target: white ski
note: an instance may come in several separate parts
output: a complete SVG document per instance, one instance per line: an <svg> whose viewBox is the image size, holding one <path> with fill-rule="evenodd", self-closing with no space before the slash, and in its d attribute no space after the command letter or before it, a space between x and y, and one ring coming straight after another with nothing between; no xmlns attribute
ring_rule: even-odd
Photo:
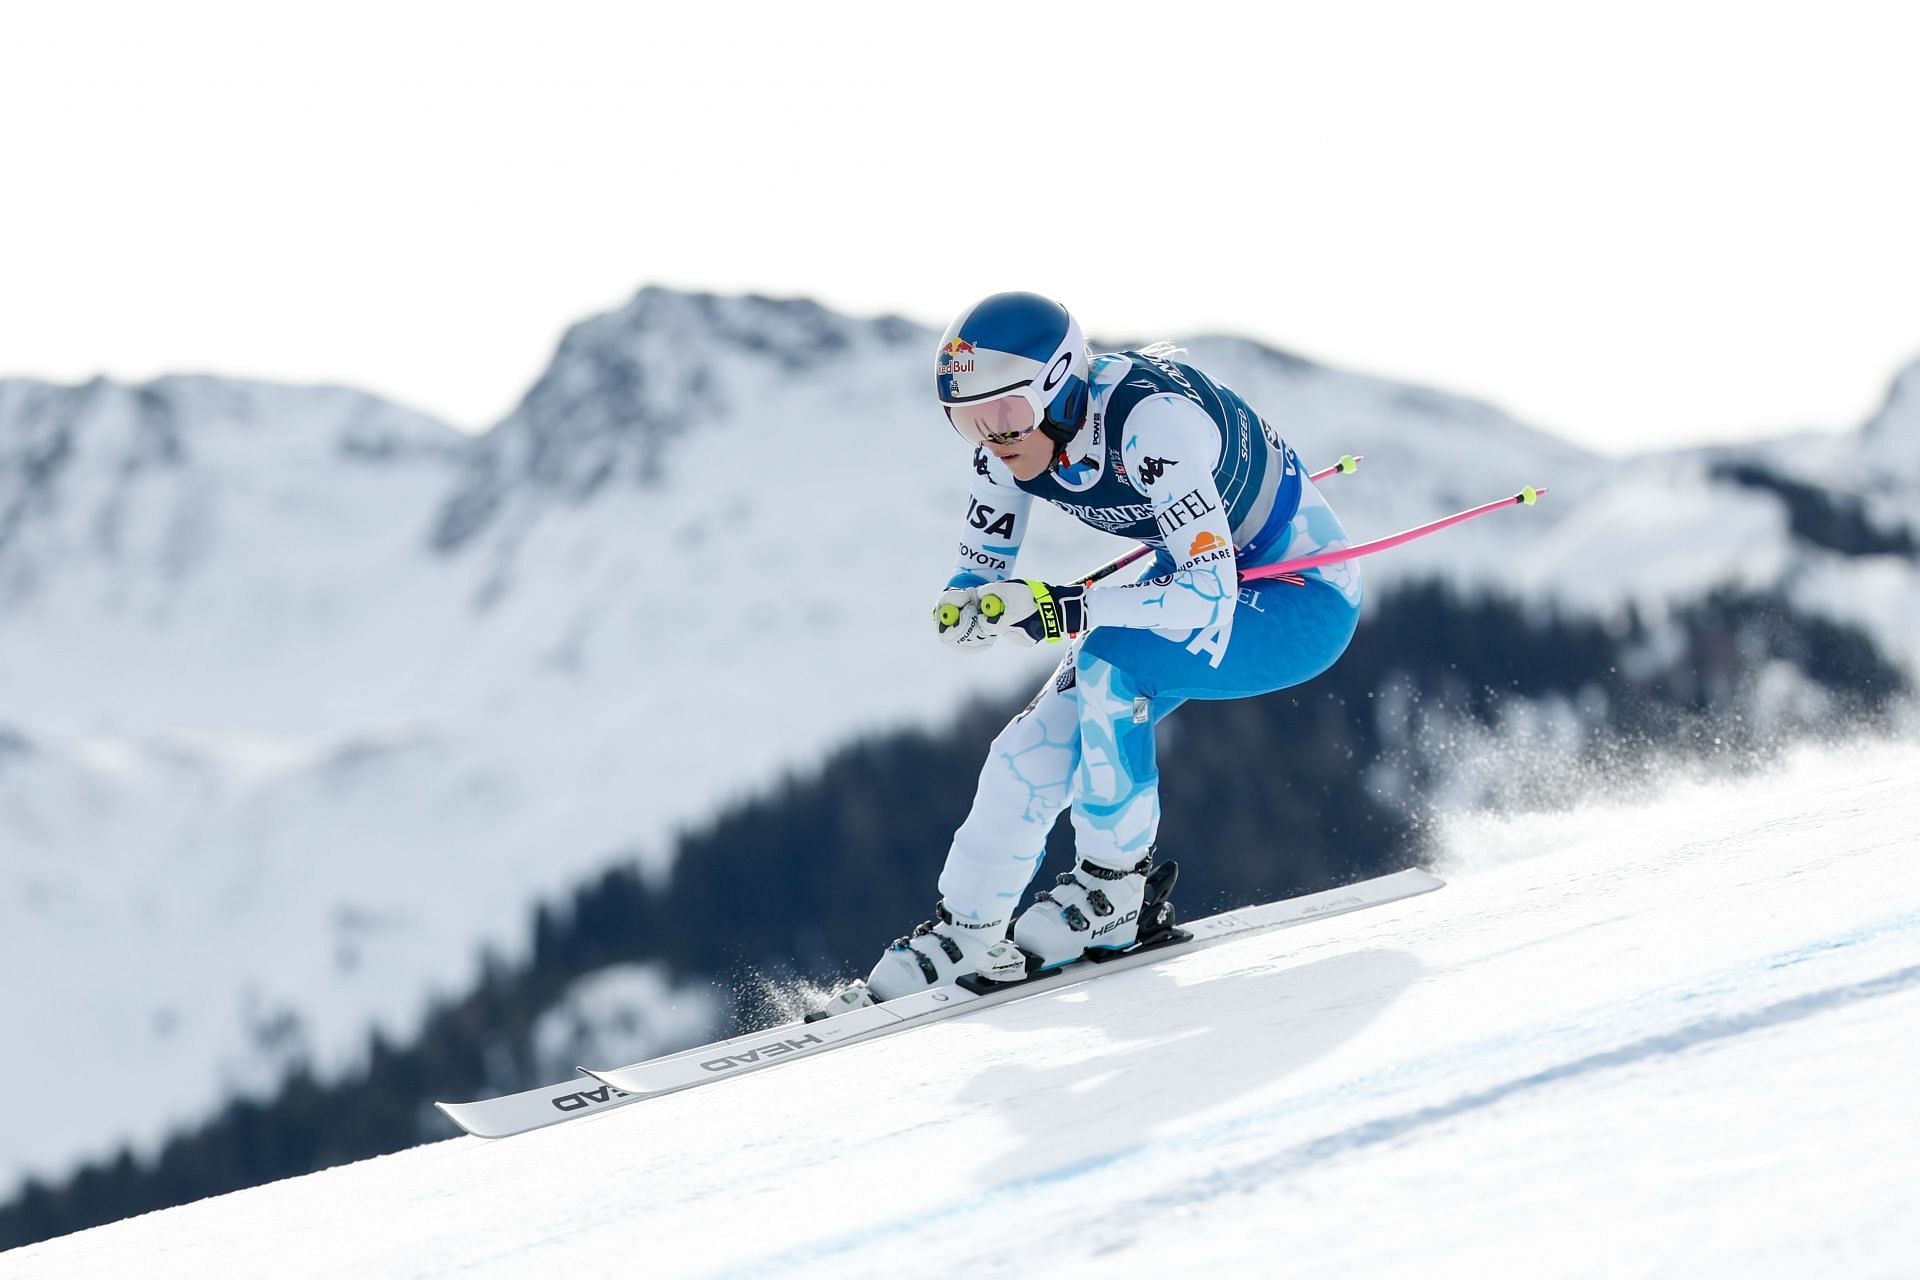
<svg viewBox="0 0 1920 1280"><path fill-rule="evenodd" d="M957 987L936 988L814 1022L794 1022L620 1068L582 1071L589 1077L487 1100L435 1105L467 1133L486 1138L504 1137L689 1088L1032 995L1060 989L1201 948L1226 939L1397 901L1438 889L1445 883L1425 870L1404 870L1344 887L1220 914L1180 926L1190 939L1120 954L1101 963L1082 962L980 994Z"/></svg>

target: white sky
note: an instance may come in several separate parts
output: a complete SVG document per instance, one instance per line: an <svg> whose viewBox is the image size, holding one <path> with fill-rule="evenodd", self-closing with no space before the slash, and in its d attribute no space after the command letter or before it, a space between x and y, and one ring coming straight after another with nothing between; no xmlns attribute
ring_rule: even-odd
<svg viewBox="0 0 1920 1280"><path fill-rule="evenodd" d="M893 311L937 327L982 293L1028 287L1065 300L1093 334L1133 339L1236 331L1328 362L1485 397L1528 420L1606 450L1856 424L1920 347L1920 6L1849 4L1134 4L534 5L175 3L10 5L0 33L0 375L143 377L188 370L362 386L477 429L505 414L538 374L568 323L624 302L642 284L808 296L859 315Z"/></svg>

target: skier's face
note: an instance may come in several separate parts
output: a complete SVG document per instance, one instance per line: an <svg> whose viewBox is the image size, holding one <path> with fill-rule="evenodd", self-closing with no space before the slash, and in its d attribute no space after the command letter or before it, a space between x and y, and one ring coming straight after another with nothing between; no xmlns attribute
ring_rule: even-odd
<svg viewBox="0 0 1920 1280"><path fill-rule="evenodd" d="M986 446L1006 464L1016 479L1026 482L1035 479L1047 470L1055 446L1052 440L1042 432L1034 431L1016 442Z"/></svg>
<svg viewBox="0 0 1920 1280"><path fill-rule="evenodd" d="M945 411L956 432L970 444L983 445L1008 465L1018 480L1030 480L1045 472L1053 446L1040 426L1043 409L1034 390L1029 385L990 400L946 407Z"/></svg>

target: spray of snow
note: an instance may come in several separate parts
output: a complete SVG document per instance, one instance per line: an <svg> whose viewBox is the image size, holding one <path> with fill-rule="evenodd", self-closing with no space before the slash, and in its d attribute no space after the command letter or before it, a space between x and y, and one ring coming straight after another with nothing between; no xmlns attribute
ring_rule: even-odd
<svg viewBox="0 0 1920 1280"><path fill-rule="evenodd" d="M1851 741L1802 741L1766 751L1721 758L1669 754L1607 774L1571 770L1563 761L1536 766L1551 782L1528 789L1536 794L1549 789L1578 798L1548 807L1527 808L1510 804L1442 812L1432 833L1432 867L1446 877L1468 876L1522 859L1544 857L1598 857L1608 848L1641 848L1660 843L1689 844L1723 839L1729 813L1773 827L1791 823L1810 795L1837 803L1864 778L1882 778L1910 768L1920 774L1920 748L1899 738L1856 738ZM1491 753L1512 768L1522 768L1523 749Z"/></svg>
<svg viewBox="0 0 1920 1280"><path fill-rule="evenodd" d="M809 1012L823 1008L829 998L843 983L842 979L827 983L800 977L768 974L757 969L750 969L732 983L732 991L736 1019L741 1031L779 1025L799 1020Z"/></svg>

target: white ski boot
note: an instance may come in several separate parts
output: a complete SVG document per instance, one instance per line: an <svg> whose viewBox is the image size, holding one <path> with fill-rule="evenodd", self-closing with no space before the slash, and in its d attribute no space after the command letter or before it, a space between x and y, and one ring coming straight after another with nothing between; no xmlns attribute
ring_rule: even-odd
<svg viewBox="0 0 1920 1280"><path fill-rule="evenodd" d="M1153 865L1151 852L1130 869L1118 870L1081 860L1074 871L1059 874L1054 888L1036 894L1034 903L1015 922L1011 946L992 949L979 969L982 976L995 981L1006 981L1059 967L1087 956L1124 951L1172 930L1174 915L1168 898L1177 875L1177 862Z"/></svg>
<svg viewBox="0 0 1920 1280"><path fill-rule="evenodd" d="M896 940L875 965L864 984L874 1000L882 1001L937 986L951 985L959 975L974 973L990 947L1007 938L1007 920L979 921L971 917L957 917L948 911L943 901L936 907L936 917L917 926L911 933Z"/></svg>

